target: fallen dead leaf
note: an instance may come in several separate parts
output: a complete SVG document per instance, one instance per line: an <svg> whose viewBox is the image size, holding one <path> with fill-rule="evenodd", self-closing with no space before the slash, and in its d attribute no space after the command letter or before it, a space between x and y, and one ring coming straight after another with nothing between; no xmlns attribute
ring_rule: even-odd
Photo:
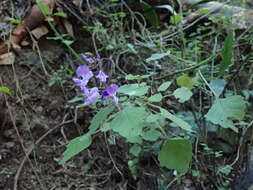
<svg viewBox="0 0 253 190"><path fill-rule="evenodd" d="M49 32L48 28L44 25L40 25L40 26L34 29L34 31L33 29L31 33L33 34L36 39L40 39L41 37L45 35Z"/></svg>
<svg viewBox="0 0 253 190"><path fill-rule="evenodd" d="M6 53L2 55L0 55L0 65L10 65L14 64L15 60L15 54L13 52L10 52Z"/></svg>

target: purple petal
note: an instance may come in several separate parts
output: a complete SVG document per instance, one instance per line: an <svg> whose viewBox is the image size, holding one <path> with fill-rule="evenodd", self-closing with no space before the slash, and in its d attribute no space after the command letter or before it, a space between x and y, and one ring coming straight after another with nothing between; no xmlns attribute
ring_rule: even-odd
<svg viewBox="0 0 253 190"><path fill-rule="evenodd" d="M86 86L89 81L89 80L93 75L92 71L90 71L89 67L85 65L82 65L78 67L76 71L77 75L80 78L74 77L72 78L73 82L77 85L82 89L82 88L86 87Z"/></svg>
<svg viewBox="0 0 253 190"><path fill-rule="evenodd" d="M85 89L86 87L86 86L89 81L89 79L81 79L74 77L72 79L75 84L81 88L82 91L84 87Z"/></svg>
<svg viewBox="0 0 253 190"><path fill-rule="evenodd" d="M95 60L94 59L83 54L81 54L82 59L88 63L91 64L95 62Z"/></svg>
<svg viewBox="0 0 253 190"><path fill-rule="evenodd" d="M114 84L112 84L105 89L105 90L109 95L110 96L114 95L114 93L115 95L118 88L118 85Z"/></svg>
<svg viewBox="0 0 253 190"><path fill-rule="evenodd" d="M79 78L75 77L73 77L72 80L75 84L79 86L81 84L81 80Z"/></svg>
<svg viewBox="0 0 253 190"><path fill-rule="evenodd" d="M117 99L116 94L118 87L118 85L114 84L112 84L109 86L104 90L102 94L102 98L106 100L110 97L112 97L112 98L116 105L117 103L118 105L118 97Z"/></svg>
<svg viewBox="0 0 253 190"><path fill-rule="evenodd" d="M100 70L98 75L95 77L100 79L99 80L102 82L106 82L106 78L108 78L108 77L104 72Z"/></svg>
<svg viewBox="0 0 253 190"><path fill-rule="evenodd" d="M81 88L81 91L84 87L85 89L88 82L88 80L80 79L76 77L73 77L72 79L75 84Z"/></svg>
<svg viewBox="0 0 253 190"><path fill-rule="evenodd" d="M87 98L84 103L84 105L88 105L95 101L96 99L100 97L100 95L98 91L98 88L96 87L92 88L87 94Z"/></svg>
<svg viewBox="0 0 253 190"><path fill-rule="evenodd" d="M78 67L76 71L78 77L82 77L87 76L92 77L93 75L93 74L90 70L88 66L84 65L82 65Z"/></svg>
<svg viewBox="0 0 253 190"><path fill-rule="evenodd" d="M81 87L81 89L87 98L90 94L90 92L88 88L86 87Z"/></svg>

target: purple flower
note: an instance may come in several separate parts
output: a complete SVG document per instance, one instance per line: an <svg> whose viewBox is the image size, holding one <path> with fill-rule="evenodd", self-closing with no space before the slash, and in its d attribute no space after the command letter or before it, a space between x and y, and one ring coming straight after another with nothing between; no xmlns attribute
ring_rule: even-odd
<svg viewBox="0 0 253 190"><path fill-rule="evenodd" d="M108 100L110 96L111 97L112 97L113 100L115 104L118 104L118 96L117 98L116 94L118 87L118 85L114 84L112 84L109 86L103 91L102 96L103 99Z"/></svg>
<svg viewBox="0 0 253 190"><path fill-rule="evenodd" d="M94 59L83 54L81 54L82 59L88 63L90 64L94 63Z"/></svg>
<svg viewBox="0 0 253 190"><path fill-rule="evenodd" d="M100 61L101 59L100 55L98 54L97 54L95 59L96 61Z"/></svg>
<svg viewBox="0 0 253 190"><path fill-rule="evenodd" d="M83 89L86 88L87 83L88 83L90 78L94 76L93 75L92 71L90 71L88 66L84 65L80 66L79 66L76 71L77 75L77 77L74 77L72 78L73 82L81 88L81 90L85 90Z"/></svg>
<svg viewBox="0 0 253 190"><path fill-rule="evenodd" d="M106 82L106 78L108 78L108 77L104 72L100 70L98 75L95 77L100 79L99 80L102 82Z"/></svg>
<svg viewBox="0 0 253 190"><path fill-rule="evenodd" d="M84 101L84 105L88 105L95 101L96 99L100 97L100 95L98 91L98 88L97 87L93 87L90 91L87 89L86 88L87 92L86 90L85 94L87 97L88 98Z"/></svg>
<svg viewBox="0 0 253 190"><path fill-rule="evenodd" d="M91 64L97 61L100 61L101 58L99 54L96 55L96 57L90 57L83 54L81 54L81 56L83 59L84 60L88 63Z"/></svg>

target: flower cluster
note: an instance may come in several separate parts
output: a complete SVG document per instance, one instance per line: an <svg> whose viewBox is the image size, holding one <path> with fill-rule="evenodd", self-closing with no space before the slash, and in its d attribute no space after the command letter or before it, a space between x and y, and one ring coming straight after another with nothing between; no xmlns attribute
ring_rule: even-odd
<svg viewBox="0 0 253 190"><path fill-rule="evenodd" d="M111 97L115 104L118 104L118 97L116 96L117 88L118 90L118 85L114 84L109 85L107 88L106 87L100 96L99 89L96 87L94 87L90 89L87 86L87 85L89 81L94 75L92 71L90 71L89 67L85 65L82 65L78 67L76 71L77 77L73 77L72 79L75 84L80 87L81 90L87 98L86 99L84 102L84 105L89 105L93 102L102 97L103 100L108 101ZM94 76L100 80L100 82L105 83L108 77L104 72L100 70L98 74L99 75Z"/></svg>

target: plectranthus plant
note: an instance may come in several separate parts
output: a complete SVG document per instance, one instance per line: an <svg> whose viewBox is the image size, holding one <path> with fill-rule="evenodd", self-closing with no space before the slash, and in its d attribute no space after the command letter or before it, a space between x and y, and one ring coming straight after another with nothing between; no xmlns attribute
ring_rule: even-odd
<svg viewBox="0 0 253 190"><path fill-rule="evenodd" d="M97 112L91 121L87 133L70 141L60 163L63 164L80 152L88 148L92 143L92 134L102 133L117 134L116 136L123 138L130 146L129 152L133 158L128 161L129 168L133 176L136 176L136 166L138 162L139 155L144 151L143 147L143 143L150 143L150 147L159 141L163 146L157 153L161 165L175 170L182 173L186 172L189 167L191 159L191 144L188 139L178 138L173 138L169 136L166 127L169 124L167 120L171 120L174 124L179 126L180 130L186 133L193 133L191 126L180 118L158 105L165 96L170 83L166 82L160 85L155 94L150 93L151 86L146 82L141 81L150 76L140 76L128 75L124 79L134 83L119 86L110 82L109 78L105 72L101 70L92 72L88 66L100 61L100 56L90 57L85 55L81 55L82 58L88 65L80 65L76 70L76 76L72 77L72 82L79 88L83 98L82 105L97 109ZM91 79L100 81L100 87L92 85ZM181 145L181 151L173 152L174 147ZM175 164L171 162L178 157L184 158ZM91 106L97 102L102 100L103 104L99 104L95 107ZM172 160L167 160L169 155ZM168 146L173 147L168 150ZM132 82L137 80L137 83Z"/></svg>
<svg viewBox="0 0 253 190"><path fill-rule="evenodd" d="M76 70L76 76L72 78L73 83L80 88L80 92L84 95L83 105L96 109L97 112L90 122L87 133L70 141L59 163L63 164L80 152L88 148L92 143L92 138L93 134L106 133L115 137L124 139L129 145L129 156L128 166L134 179L138 173L136 171L139 158L145 151L152 152L157 156L161 166L173 170L178 174L184 174L189 170L192 157L192 143L198 132L197 124L193 122L191 117L183 117L182 113L176 113L175 110L170 110L162 104L168 96L173 96L178 100L178 104L182 104L190 100L193 94L192 90L198 83L196 78L192 78L185 74L183 74L176 79L178 88L173 90L171 87L172 81L162 81L155 89L151 81L147 79L152 75L126 75L124 80L120 81L125 85L110 84L106 73L100 70L95 73L92 72L87 65L80 65ZM205 115L206 120L213 124L236 131L236 124L244 118L246 104L241 96L236 95L225 98L219 98L220 90L218 92L214 84L213 92L216 96L216 100L214 104ZM82 57L87 64L93 64L100 61L100 56L90 57L82 54ZM166 54L153 54L147 61L154 61L168 55ZM96 86L92 86L91 79L99 80L104 88L100 88ZM90 106L98 101L104 102L94 107Z"/></svg>

